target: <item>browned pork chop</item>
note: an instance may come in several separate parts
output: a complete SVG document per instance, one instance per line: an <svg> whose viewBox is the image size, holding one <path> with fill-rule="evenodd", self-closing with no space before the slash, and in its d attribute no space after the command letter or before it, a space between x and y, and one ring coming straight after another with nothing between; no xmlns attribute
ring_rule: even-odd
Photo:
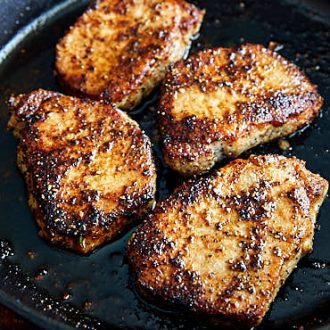
<svg viewBox="0 0 330 330"><path fill-rule="evenodd" d="M86 11L77 21L57 46L56 68L60 81L67 90L72 93L98 99L109 99L120 108L130 110L140 103L141 99L146 96L162 81L169 66L183 57L189 46L191 38L198 32L205 12L200 10L193 5L181 0L97 0L95 6Z"/></svg>
<svg viewBox="0 0 330 330"><path fill-rule="evenodd" d="M210 176L185 183L168 198L156 206L154 213L144 221L141 227L134 233L129 242L128 258L138 286L143 292L180 305L190 310L210 315L218 321L237 326L251 327L259 324L283 283L297 264L300 258L312 250L315 220L328 188L328 181L305 169L304 162L294 158L272 155L252 156L247 160L237 159Z"/></svg>
<svg viewBox="0 0 330 330"><path fill-rule="evenodd" d="M150 141L134 121L125 114L111 106L96 101L84 100L44 90L38 90L28 94L24 94L10 100L11 115L9 126L19 140L18 151L18 165L26 179L29 193L29 203L35 218L40 228L40 234L51 242L87 254L105 242L114 238L148 210L155 199L156 171L153 160Z"/></svg>
<svg viewBox="0 0 330 330"><path fill-rule="evenodd" d="M259 45L247 44L235 49L225 48L203 50L184 61L179 61L166 76L158 113L158 118L165 161L175 170L185 175L201 174L207 171L219 160L225 157L236 157L243 152L259 144L288 135L310 122L318 114L323 102L316 88L296 66L274 52Z"/></svg>

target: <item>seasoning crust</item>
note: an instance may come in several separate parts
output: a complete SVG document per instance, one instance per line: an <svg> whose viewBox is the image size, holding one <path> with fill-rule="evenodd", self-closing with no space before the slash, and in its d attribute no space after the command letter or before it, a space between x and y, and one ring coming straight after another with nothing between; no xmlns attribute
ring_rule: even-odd
<svg viewBox="0 0 330 330"><path fill-rule="evenodd" d="M60 82L69 93L85 96L96 99L107 99L122 109L131 110L141 102L142 98L148 95L163 79L169 65L181 59L189 48L191 39L198 32L205 12L187 2L179 0L97 0L95 5L85 12L57 45L56 64L56 69Z"/></svg>
<svg viewBox="0 0 330 330"><path fill-rule="evenodd" d="M153 214L149 216L130 238L127 256L138 288L151 297L174 303L190 311L211 315L218 322L233 326L253 327L259 324L281 286L294 268L301 257L311 252L315 219L327 192L328 182L318 175L306 170L304 162L297 159L274 155L253 156L246 160L238 159L210 175L199 179L190 180L177 189L171 196L157 205Z"/></svg>
<svg viewBox="0 0 330 330"><path fill-rule="evenodd" d="M317 89L297 67L276 53L260 45L246 44L234 49L228 48L207 49L191 56L186 60L179 61L166 76L157 114L165 160L173 169L184 175L200 174L208 171L218 161L226 157L235 158L243 152L257 145L292 133L311 122L318 114L323 103L322 97L318 94Z"/></svg>
<svg viewBox="0 0 330 330"><path fill-rule="evenodd" d="M83 253L91 252L100 245L116 237L145 214L150 208L154 200L156 187L156 170L153 159L150 140L132 119L111 105L100 102L65 96L51 91L39 90L11 98L9 102L11 117L8 125L19 140L18 149L18 165L25 177L29 194L29 204L40 229L41 236L52 243Z"/></svg>

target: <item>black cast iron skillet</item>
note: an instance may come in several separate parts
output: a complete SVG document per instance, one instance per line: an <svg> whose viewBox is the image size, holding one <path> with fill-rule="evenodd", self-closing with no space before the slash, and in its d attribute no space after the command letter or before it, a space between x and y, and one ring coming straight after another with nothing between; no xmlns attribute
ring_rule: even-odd
<svg viewBox="0 0 330 330"><path fill-rule="evenodd" d="M39 87L60 90L53 75L54 53L55 44L67 28L86 7L87 1L66 1L51 0L5 1L0 3L0 104L0 301L39 326L48 329L92 329L115 328L168 329L201 329L207 327L204 321L173 309L160 309L142 300L136 293L130 280L128 266L124 257L126 243L130 233L100 249L90 256L84 257L50 246L37 236L37 228L27 205L27 196L23 180L16 167L16 142L11 133L5 129L9 114L4 101L12 94L30 91ZM293 61L306 71L326 100L321 115L310 127L287 139L293 148L284 152L280 150L275 142L254 149L253 153L267 153L272 152L296 156L307 161L308 168L330 180L330 116L328 111L330 99L330 51L329 47L330 35L329 23L330 5L325 1L273 0L256 1L204 0L195 3L208 10L199 39L194 42L193 51L209 46L231 46L246 42L261 43L265 45L272 41L278 43L279 52ZM280 292L260 328L265 329L289 328L320 329L330 328L330 201L328 196L319 214L313 253L301 261ZM158 182L159 198L163 198L182 182L181 178L169 170L163 163L155 138L153 110L156 105L157 95L157 92L132 114L154 142L159 165L159 178Z"/></svg>

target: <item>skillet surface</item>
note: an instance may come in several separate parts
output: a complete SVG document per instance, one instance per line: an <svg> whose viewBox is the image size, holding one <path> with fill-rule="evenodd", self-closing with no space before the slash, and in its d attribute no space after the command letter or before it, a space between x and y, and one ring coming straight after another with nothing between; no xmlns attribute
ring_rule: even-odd
<svg viewBox="0 0 330 330"><path fill-rule="evenodd" d="M37 236L37 228L27 205L27 196L23 180L16 167L16 143L11 133L6 130L8 111L4 101L12 94L27 92L39 87L60 90L53 75L54 49L56 42L86 6L87 1L70 0L65 2L53 0L41 1L31 7L32 0L15 2L17 6L8 16L10 2L5 1L0 15L8 15L7 20L1 20L3 34L0 41L4 46L0 51L0 206L0 301L38 325L48 329L69 329L73 328L92 329L114 328L177 329L181 328L198 329L206 328L205 322L174 310L156 308L138 297L130 280L128 266L124 257L126 243L130 233L111 243L87 257L81 256L52 247ZM253 149L253 153L267 153L272 152L296 156L307 161L307 167L330 180L330 115L328 111L330 102L330 32L329 25L330 5L325 1L272 0L258 1L203 0L195 2L207 11L200 38L193 43L193 51L209 46L231 46L246 42L267 44L271 41L279 43L279 52L298 64L319 87L319 91L325 99L322 115L309 127L288 139L293 149L282 152L275 142ZM330 200L328 196L319 215L313 254L303 259L281 290L260 328L291 328L320 329L330 328L329 304L330 300ZM182 182L181 178L172 172L163 164L155 136L153 111L156 105L157 92L132 114L154 142L159 167L158 198L163 198ZM42 8L50 7L56 3L57 5L19 32L14 38L9 38L21 26L38 16Z"/></svg>

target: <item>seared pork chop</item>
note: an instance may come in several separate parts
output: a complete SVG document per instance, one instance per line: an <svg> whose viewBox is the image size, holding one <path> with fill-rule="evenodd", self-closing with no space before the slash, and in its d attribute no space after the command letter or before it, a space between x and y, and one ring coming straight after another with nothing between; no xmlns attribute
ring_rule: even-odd
<svg viewBox="0 0 330 330"><path fill-rule="evenodd" d="M236 49L224 48L204 50L175 65L166 77L160 102L158 118L165 161L175 170L185 175L201 174L207 171L218 161L225 157L236 157L243 152L259 144L288 135L312 121L318 114L323 102L316 88L296 66L274 52L259 45L247 44Z"/></svg>
<svg viewBox="0 0 330 330"><path fill-rule="evenodd" d="M146 96L162 81L169 66L183 57L189 46L191 38L198 32L205 12L198 9L193 5L181 0L98 0L94 6L86 11L77 21L57 46L56 69L61 83L69 92L97 99L109 99L120 108L130 110L140 103L141 99Z"/></svg>
<svg viewBox="0 0 330 330"><path fill-rule="evenodd" d="M112 106L100 102L80 99L45 90L39 90L10 99L11 116L9 126L19 140L18 151L18 165L26 179L29 195L29 203L40 230L40 235L52 243L83 253L88 253L105 242L114 238L148 210L155 199L156 172L149 139L132 119Z"/></svg>
<svg viewBox="0 0 330 330"><path fill-rule="evenodd" d="M189 181L181 186L168 198L157 205L154 213L147 218L130 239L127 255L138 286L144 293L176 303L189 310L209 315L218 321L237 326L251 327L259 324L283 283L297 264L300 258L312 250L315 220L328 188L328 181L305 169L304 162L294 158L272 155L252 156L247 160L238 159L207 177Z"/></svg>

